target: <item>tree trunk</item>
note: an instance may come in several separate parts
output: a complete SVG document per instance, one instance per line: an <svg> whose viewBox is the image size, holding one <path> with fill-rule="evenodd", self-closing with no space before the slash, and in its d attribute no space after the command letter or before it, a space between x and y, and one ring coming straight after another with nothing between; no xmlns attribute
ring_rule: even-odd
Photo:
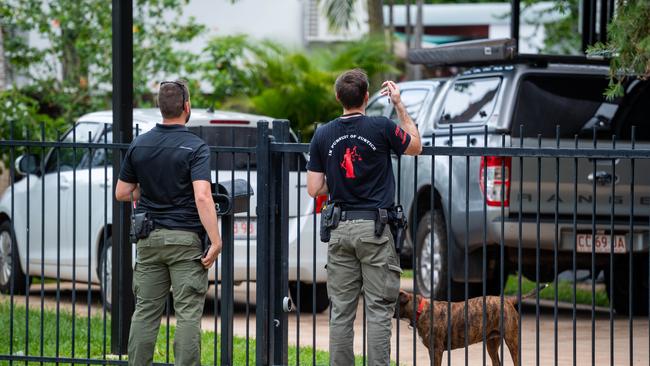
<svg viewBox="0 0 650 366"><path fill-rule="evenodd" d="M413 48L422 48L423 30L423 0L416 0L416 6L417 4L416 13L416 22L414 34L414 44ZM421 65L414 65L413 78L417 80L422 78L422 70Z"/></svg>
<svg viewBox="0 0 650 366"><path fill-rule="evenodd" d="M394 0L390 0L388 1L389 11L389 23L388 27L389 35L388 39L390 48L390 51L391 55L394 55L394 35L395 31L394 18L394 6L395 2Z"/></svg>
<svg viewBox="0 0 650 366"><path fill-rule="evenodd" d="M384 28L383 11L382 0L367 0L368 21L369 25L369 31L370 35L377 36L384 36Z"/></svg>

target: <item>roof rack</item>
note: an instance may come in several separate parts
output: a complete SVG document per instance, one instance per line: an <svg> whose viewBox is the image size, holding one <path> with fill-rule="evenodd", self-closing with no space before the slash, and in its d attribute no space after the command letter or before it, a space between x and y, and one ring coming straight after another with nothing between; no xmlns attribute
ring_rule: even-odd
<svg viewBox="0 0 650 366"><path fill-rule="evenodd" d="M558 55L518 54L516 44L516 40L511 38L503 38L501 39L485 39L450 43L430 48L410 49L408 53L408 61L413 64L419 64L433 67L444 66L479 66L524 63L545 66L549 63L604 65L608 64L609 60L603 57L595 57Z"/></svg>

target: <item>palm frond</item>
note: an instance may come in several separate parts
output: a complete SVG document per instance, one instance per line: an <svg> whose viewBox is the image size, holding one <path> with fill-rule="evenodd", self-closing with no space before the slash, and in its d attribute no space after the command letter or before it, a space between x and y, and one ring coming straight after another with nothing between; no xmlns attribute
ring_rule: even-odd
<svg viewBox="0 0 650 366"><path fill-rule="evenodd" d="M332 30L347 30L354 23L356 23L356 19L353 17L356 0L323 0L323 8L328 21L329 28Z"/></svg>

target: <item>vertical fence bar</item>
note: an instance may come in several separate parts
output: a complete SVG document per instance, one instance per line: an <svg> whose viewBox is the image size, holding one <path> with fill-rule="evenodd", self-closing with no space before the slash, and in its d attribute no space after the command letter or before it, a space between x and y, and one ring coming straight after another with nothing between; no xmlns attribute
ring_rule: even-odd
<svg viewBox="0 0 650 366"><path fill-rule="evenodd" d="M283 304L284 299L288 296L288 243L289 189L289 157L288 153L279 153L277 162L280 169L281 175L278 176L277 205L280 226L276 226L276 233L274 246L275 251L274 274L275 283L274 286L276 291L272 309L274 308L273 319L279 321L279 326L275 326L274 345L274 363L280 365L286 365L288 361L288 314L284 311ZM274 120L273 132L278 142L289 142L289 121L285 120ZM316 287L315 282L313 287Z"/></svg>
<svg viewBox="0 0 650 366"><path fill-rule="evenodd" d="M417 155L413 157L413 167L414 171L413 184L413 207L412 212L414 212L415 221L420 219L417 217L418 207L418 192L417 188L418 184L418 159ZM417 224L413 224L411 233L413 245L412 258L412 263L416 263L415 255L418 250L417 246L418 242L416 236ZM412 341L413 365L417 366L417 354L416 350L417 334L417 327L413 326L412 329L413 343ZM417 306L416 301L413 301L413 324L417 324L415 318L417 311ZM413 290L416 294L420 292L417 286L416 277L414 274L413 279Z"/></svg>
<svg viewBox="0 0 650 366"><path fill-rule="evenodd" d="M26 309L25 316L25 354L29 356L29 308L30 286L30 242L31 234L30 225L31 219L30 191L29 187L31 187L30 180L31 173L27 173L25 178L26 180L26 201L26 257L25 286L25 305ZM31 138L29 129L26 132L26 138L28 142ZM27 156L31 155L29 145L26 150ZM73 318L73 326L74 324L74 316ZM27 365L27 361L25 361L25 365Z"/></svg>
<svg viewBox="0 0 650 366"><path fill-rule="evenodd" d="M103 164L104 173L103 198L104 203L103 206L103 241L102 248L108 245L108 234L109 228L107 223L108 211L108 196L109 192L108 173L108 150L106 146L108 142L108 131L106 122L103 126L103 139L104 147L103 151L104 155ZM100 257L102 269L100 272L101 277L99 282L105 284L101 286L102 296L102 310L103 314L102 318L103 324L103 336L102 351L103 359L106 360L107 348L107 309L108 289L106 285L108 277L107 264L108 252L106 251L104 258ZM109 299L110 302L112 306L112 298Z"/></svg>
<svg viewBox="0 0 650 366"><path fill-rule="evenodd" d="M247 225L246 244L246 310L245 308L246 316L246 365L250 365L250 281L251 283L250 272L251 263L250 259L251 233L251 216L250 203L246 209L246 219ZM250 151L247 155L247 161L246 165L247 173L247 193L248 197L251 197L251 154ZM248 142L246 146L252 146L251 137L249 134L248 138ZM256 236L256 243L259 243L259 236ZM259 228L256 224L256 233ZM217 282L215 279L215 285Z"/></svg>
<svg viewBox="0 0 650 366"><path fill-rule="evenodd" d="M523 157L519 156L519 161L520 169L519 176L519 202L518 225L517 261L518 265L517 291L519 327L518 331L519 335L518 353L519 355L519 365L513 365L516 366L521 366L523 357L522 352L522 345L523 341L522 334L522 262L522 229L523 201L523 172L524 170ZM520 150L523 149L524 139L523 124L521 124L519 132L519 146Z"/></svg>
<svg viewBox="0 0 650 366"><path fill-rule="evenodd" d="M56 155L57 169L56 177L57 181L57 219L56 247L57 252L56 257L57 274L56 297L56 322L55 339L56 343L55 348L55 355L58 359L60 350L60 315L61 275L61 185L60 152L60 146L55 148ZM57 141L60 141L60 134L57 132Z"/></svg>
<svg viewBox="0 0 650 366"><path fill-rule="evenodd" d="M505 184L501 183L501 191L500 218L501 216L500 225L500 252L499 256L500 264L500 274L499 278L500 290L500 347L501 353L500 358L503 362L505 353L504 336L504 321L505 317L504 312L504 303L505 299L504 295L505 289L505 243L504 239L505 227ZM506 179L505 170L505 159L501 158L501 178L504 183ZM505 134L501 134L501 149L505 148Z"/></svg>
<svg viewBox="0 0 650 366"><path fill-rule="evenodd" d="M113 94L112 98L113 112L113 141L119 143L131 143L133 130L133 0L112 0L112 36ZM114 273L112 277L112 298L120 299L112 309L111 349L113 354L118 354L120 359L122 354L126 353L128 346L128 335L130 326L131 316L134 310L134 298L132 290L132 256L130 248L125 252L124 248L129 241L128 235L130 224L129 220L130 206L121 203L113 205L112 222L114 230L112 234L112 264ZM115 149L113 153L113 187L116 186L121 164L122 153L120 149Z"/></svg>
<svg viewBox="0 0 650 366"><path fill-rule="evenodd" d="M301 207L300 203L301 199L301 173L302 169L301 164L300 155L296 153L296 158L297 170L296 174L297 178L296 191L296 218L297 222L296 227L296 289L296 300L295 298L296 306L296 366L299 366L300 360L300 313L301 309L300 304L301 289L300 276L301 268L300 264L301 260L301 244L300 240L301 226Z"/></svg>
<svg viewBox="0 0 650 366"><path fill-rule="evenodd" d="M269 291L269 268L268 264L269 252L269 245L259 245L259 239L256 251L257 263L256 276L256 365L267 365L269 362ZM270 178L269 159L269 133L268 122L264 121L260 121L257 125L257 147L256 151L257 167L257 179L258 201L257 208L258 230L257 234L259 238L269 238L270 231L269 221L270 215L269 200Z"/></svg>
<svg viewBox="0 0 650 366"><path fill-rule="evenodd" d="M396 364L400 365L399 364L400 356L400 313L399 315L400 309L397 305L398 316L398 320L396 323ZM401 155L397 159L397 204L401 206ZM365 366L365 332L366 334L365 320L363 324L364 342L364 354L363 361ZM364 298L364 320L366 315L365 306L365 295ZM416 275L417 267L414 270L414 278ZM413 263L414 268L416 263ZM415 242L414 238L411 239Z"/></svg>
<svg viewBox="0 0 650 366"><path fill-rule="evenodd" d="M576 304L577 278L577 223L577 211L578 189L577 187L578 183L578 158L573 157L574 162L573 166L574 170L574 177L573 181L574 185L573 214L573 236L574 242L572 254L573 285L572 302L572 329L573 349L572 347L573 355L573 366L577 366L577 348L576 344L577 328L576 315L577 317ZM579 148L578 139L577 133L574 137L575 150Z"/></svg>
<svg viewBox="0 0 650 366"><path fill-rule="evenodd" d="M11 231L10 235L12 243L12 248L10 248L12 255L12 263L14 262L13 259L18 257L13 255L15 247L17 247L14 243L16 239L16 232L14 224L15 218L15 159L15 146L11 145L9 149L10 159L9 163L10 167L9 171L10 177L11 200L10 204L11 216L12 220L10 225ZM15 285L18 280L16 277L17 272L15 262L11 268L9 288L10 296L10 311L9 334L9 353L13 355L14 331L14 297ZM10 121L10 140L14 142L14 122ZM13 362L11 359L8 365L13 366ZM57 350L58 348L58 336L57 338Z"/></svg>
<svg viewBox="0 0 650 366"><path fill-rule="evenodd" d="M629 262L628 283L628 298L629 304L628 308L629 338L629 362L630 366L633 366L634 360L633 324L633 316L635 311L634 296L633 278L634 264L633 260L634 256L634 210L635 190L634 186L635 178L635 158L630 159L631 165L630 197L629 234L630 240ZM631 134L631 149L634 150L636 141L636 127L632 125Z"/></svg>
<svg viewBox="0 0 650 366"><path fill-rule="evenodd" d="M610 241L609 276L609 314L610 336L610 365L614 366L615 353L614 346L614 316L613 312L614 294L613 287L614 289L614 254L615 232L614 222L615 216L615 206L616 198L615 194L616 178L616 159L611 159L612 175L614 180L611 186L610 213ZM616 146L616 135L612 135L612 150L615 150Z"/></svg>
<svg viewBox="0 0 650 366"><path fill-rule="evenodd" d="M87 275L87 341L86 358L90 360L91 350L91 321L92 283L91 279L92 267L91 263L92 255L92 179L93 151L89 145L88 150L88 157L87 161L88 167L88 229L87 238L88 242ZM88 132L88 143L92 142L92 133Z"/></svg>
<svg viewBox="0 0 650 366"><path fill-rule="evenodd" d="M554 237L553 249L554 257L554 266L553 264L554 272L554 315L553 313L554 321L554 365L558 366L558 286L558 263L559 229L559 191L560 169L560 159L556 156L555 163L555 171L556 175L555 186L555 198ZM556 124L556 148L560 149L560 126Z"/></svg>
<svg viewBox="0 0 650 366"><path fill-rule="evenodd" d="M40 356L44 357L44 304L45 290L44 286L45 280L44 272L45 254L44 247L45 249L45 192L45 152L44 145L41 145L40 156L41 194L41 262L41 266L40 270L41 274L40 279ZM41 132L41 143L45 144L45 127L43 123L40 124ZM44 364L41 360L40 365Z"/></svg>
<svg viewBox="0 0 650 366"><path fill-rule="evenodd" d="M483 175L480 183L483 190L483 198L482 202L483 210L483 230L482 275L482 293L483 297L482 302L482 365L485 366L487 361L486 356L487 326L487 257L487 159L484 153L480 158L482 159L482 171L478 173ZM484 142L483 146L488 147L488 128L486 124L484 127Z"/></svg>
<svg viewBox="0 0 650 366"><path fill-rule="evenodd" d="M72 186L72 322L71 357L75 358L76 334L76 256L77 252L76 247L76 240L77 234L76 227L76 204L77 182L76 178L77 168L77 150L76 125L73 129L73 156L72 173L73 177Z"/></svg>
<svg viewBox="0 0 650 366"><path fill-rule="evenodd" d="M218 334L218 326L220 310L219 309L219 273L219 262L217 258L214 263L214 277L215 275L214 292L213 311L214 317L213 330L215 335ZM219 152L215 151L214 155L215 167L215 183L219 184L218 183L219 179ZM217 347L217 337L215 336L213 340L213 347L215 351L213 357L213 365L215 366L218 364L219 356L219 347ZM201 136L203 131L201 128L200 130ZM223 247L223 237L222 239L222 249ZM218 142L218 134L216 139Z"/></svg>
<svg viewBox="0 0 650 366"><path fill-rule="evenodd" d="M223 251L221 257L221 269L222 273L221 280L221 354L220 365L229 366L233 365L233 299L234 295L233 291L234 283L234 241L233 224L234 220L233 213L231 212L221 217L222 231ZM234 178L231 181L231 199L234 203ZM234 154L233 152L232 171L234 174Z"/></svg>
<svg viewBox="0 0 650 366"><path fill-rule="evenodd" d="M465 366L469 365L468 343L469 325L468 303L469 293L469 282L468 284L469 272L468 265L469 259L469 186L470 164L470 158L468 154L465 158L465 229L464 252L464 300L465 304L464 311L464 340L465 362ZM467 133L466 140L466 147L470 147L470 135Z"/></svg>
<svg viewBox="0 0 650 366"><path fill-rule="evenodd" d="M430 222L430 241L431 267L435 272L434 263L435 248L434 221L434 217L436 214L436 191L437 193L435 182L435 146L436 138L435 133L432 133L432 142L431 171L431 190L430 205L431 209ZM430 308L431 318L435 320L434 307L434 302L436 299L437 294L435 291L434 274L432 273L430 277ZM433 338L433 333L434 327L430 327L429 332L429 349L432 350L429 354L435 354ZM434 366L434 360L430 356L430 366ZM438 279L438 286L440 286L440 273ZM418 269L414 262L416 270Z"/></svg>
<svg viewBox="0 0 650 366"><path fill-rule="evenodd" d="M540 157L537 157L537 180L536 185L537 195L536 218L536 249L535 257L536 268L535 270L536 276L535 283L538 288L540 281L540 240L541 242L540 234L541 186L541 176L542 166L541 168L542 161ZM537 291L536 296L536 345L536 365L539 366L540 360L539 338L540 320L540 311L539 294ZM541 134L537 134L537 146L541 149L542 142Z"/></svg>
<svg viewBox="0 0 650 366"><path fill-rule="evenodd" d="M595 258L596 236L596 225L597 199L596 176L597 170L596 159L593 159L592 170L593 177L592 182L592 224L591 247L591 357L592 365L595 365L595 322L595 287L596 275ZM593 149L597 149L596 129L596 125L593 128Z"/></svg>
<svg viewBox="0 0 650 366"><path fill-rule="evenodd" d="M451 289L452 283L451 274L452 254L451 256L452 238L451 226L452 206L452 195L453 159L450 153L448 163L448 208L446 224L447 226L447 301L447 355L448 360L447 364L451 366L451 336L452 332L451 295ZM453 148L453 125L449 124L449 146Z"/></svg>

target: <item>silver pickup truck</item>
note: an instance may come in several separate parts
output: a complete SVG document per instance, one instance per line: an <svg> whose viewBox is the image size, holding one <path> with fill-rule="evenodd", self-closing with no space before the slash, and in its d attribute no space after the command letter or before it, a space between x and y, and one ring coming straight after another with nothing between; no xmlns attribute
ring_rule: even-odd
<svg viewBox="0 0 650 366"><path fill-rule="evenodd" d="M433 165L430 156L404 157L394 166L399 187L397 201L403 205L412 225L402 254L403 264L411 264L414 257L418 290L429 297L433 275L433 296L445 300L449 290L453 299L462 299L464 295L465 269L467 265L470 297L482 294L484 242L486 246L487 294L498 294L500 290L500 243L504 245L505 276L518 270L518 249L521 241L523 277L545 282L554 280L554 250L556 231L558 239L558 272L573 269L573 248L577 253L577 269L591 270L591 242L597 243L594 277L604 270L607 288L614 291L613 307L620 313L629 312L629 251L634 248L634 273L632 289L633 312L640 314L648 311L648 255L650 200L650 160L636 159L634 168L633 235L630 234L632 164L629 159L604 160L561 158L556 176L556 158L542 158L539 167L537 158L437 156ZM400 83L403 99L420 130L424 146L527 147L557 147L555 126L559 126L560 147L593 148L593 132L595 127L598 147L612 148L612 134L617 136L616 148L630 148L631 126L636 125L636 149L650 148L650 82L636 80L628 83L625 97L609 101L602 95L608 84L608 69L603 66L543 63L514 63L507 65L473 68L451 78ZM376 94L370 100L367 114L395 118L393 108L386 98ZM614 284L609 283L611 244L615 247ZM540 251L538 273L536 250L538 244ZM451 274L451 289L446 285ZM612 226L612 203L615 210ZM614 227L614 244L610 241ZM465 263L465 247L469 259ZM594 222L596 236L592 238ZM432 229L434 243L431 250Z"/></svg>

